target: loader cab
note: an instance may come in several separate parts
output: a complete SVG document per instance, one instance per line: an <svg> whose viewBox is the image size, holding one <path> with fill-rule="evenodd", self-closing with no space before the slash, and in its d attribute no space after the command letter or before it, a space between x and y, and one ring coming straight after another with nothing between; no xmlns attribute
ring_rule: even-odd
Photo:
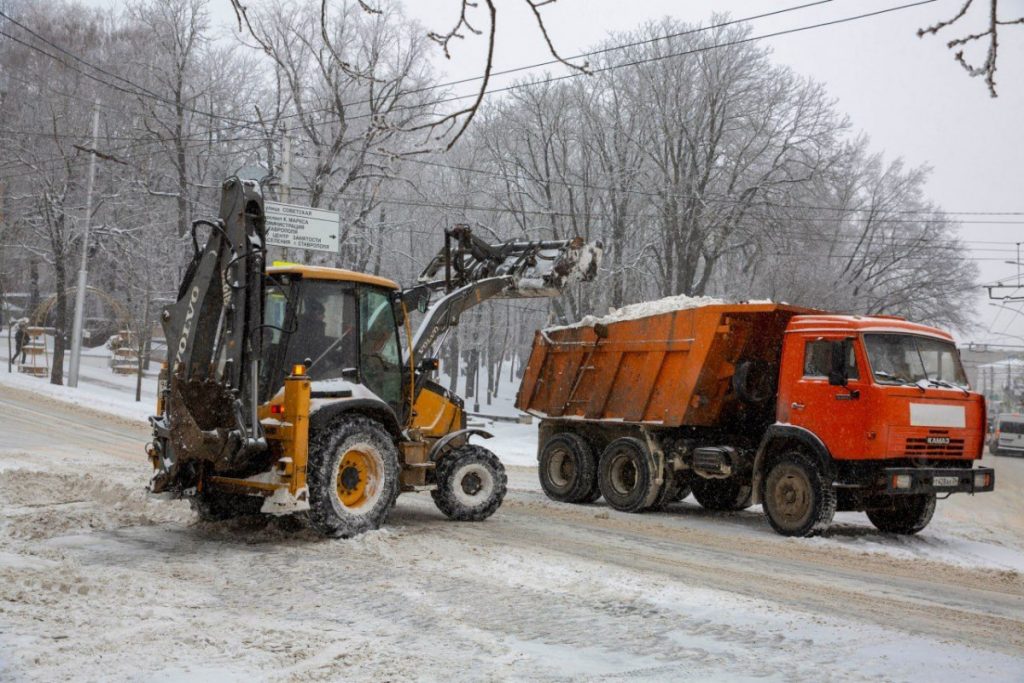
<svg viewBox="0 0 1024 683"><path fill-rule="evenodd" d="M398 289L397 284L387 279L340 269L290 265L267 269L264 314L263 365L260 384L260 401L266 403L282 388L284 379L296 364L307 364L306 371L313 383L313 391L328 394L339 393L345 385L362 385L391 407L401 422L408 412L403 390L404 378L394 294Z"/></svg>

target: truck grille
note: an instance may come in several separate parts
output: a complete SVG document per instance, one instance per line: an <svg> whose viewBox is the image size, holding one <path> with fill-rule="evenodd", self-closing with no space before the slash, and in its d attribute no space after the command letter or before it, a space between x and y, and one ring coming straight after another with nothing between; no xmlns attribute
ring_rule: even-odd
<svg viewBox="0 0 1024 683"><path fill-rule="evenodd" d="M927 437L912 437L906 439L904 451L905 455L911 457L961 457L964 453L964 439L941 436L931 436Z"/></svg>

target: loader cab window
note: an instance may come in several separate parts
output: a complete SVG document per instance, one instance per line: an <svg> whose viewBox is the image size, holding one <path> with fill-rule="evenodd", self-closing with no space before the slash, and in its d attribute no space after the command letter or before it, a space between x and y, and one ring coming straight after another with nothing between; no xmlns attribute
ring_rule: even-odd
<svg viewBox="0 0 1024 683"><path fill-rule="evenodd" d="M402 371L396 322L391 298L386 291L369 287L360 287L360 365L365 385L401 415L402 391Z"/></svg>
<svg viewBox="0 0 1024 683"><path fill-rule="evenodd" d="M346 282L306 280L301 285L296 303L296 326L289 342L285 368L310 360L309 375L313 381L341 378L343 369L358 367L354 289Z"/></svg>

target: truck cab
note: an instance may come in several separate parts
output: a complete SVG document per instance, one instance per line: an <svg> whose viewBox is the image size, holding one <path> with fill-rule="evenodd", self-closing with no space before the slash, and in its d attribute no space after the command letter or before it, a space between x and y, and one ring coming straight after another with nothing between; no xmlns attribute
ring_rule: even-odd
<svg viewBox="0 0 1024 683"><path fill-rule="evenodd" d="M913 534L929 522L938 494L992 491L994 481L992 469L972 467L982 457L986 427L985 397L970 389L952 336L937 329L887 316L799 315L790 319L783 342L776 407L777 423L769 430L758 457L768 459L787 450L785 444L797 444L826 480L832 481L836 510L865 510L874 524L882 530ZM785 504L788 499L813 496L806 477L772 477L772 463L763 460L754 469L762 475L754 487L764 501L769 518L785 529Z"/></svg>
<svg viewBox="0 0 1024 683"><path fill-rule="evenodd" d="M971 391L952 338L940 330L894 318L814 315L793 317L784 340L776 414L779 422L812 431L828 449L833 458L844 461L863 461L907 457L944 463L968 462L981 457L985 431L985 397Z"/></svg>

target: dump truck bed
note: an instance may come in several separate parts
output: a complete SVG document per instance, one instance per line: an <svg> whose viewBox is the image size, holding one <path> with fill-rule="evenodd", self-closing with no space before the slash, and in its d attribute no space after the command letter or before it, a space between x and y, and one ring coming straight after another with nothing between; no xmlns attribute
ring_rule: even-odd
<svg viewBox="0 0 1024 683"><path fill-rule="evenodd" d="M518 408L539 417L655 424L667 426L723 426L741 410L733 386L734 373L746 360L757 364L759 376L776 377L784 334L791 317L818 311L783 304L751 303L743 304L717 304L678 309L632 319L601 321L538 331L516 402Z"/></svg>

